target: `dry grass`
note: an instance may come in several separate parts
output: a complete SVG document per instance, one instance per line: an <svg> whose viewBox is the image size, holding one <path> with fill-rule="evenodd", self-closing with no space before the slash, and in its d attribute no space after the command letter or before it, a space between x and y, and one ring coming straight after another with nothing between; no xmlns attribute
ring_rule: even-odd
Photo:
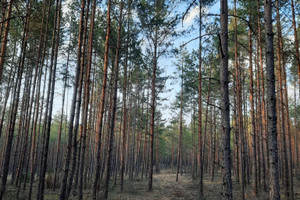
<svg viewBox="0 0 300 200"><path fill-rule="evenodd" d="M222 192L221 174L219 173L216 174L214 181L211 181L211 175L207 174L204 175L204 196L199 199L198 186L198 182L193 181L189 174L183 174L183 176L179 176L179 180L180 181L176 182L176 174L169 171L163 171L159 174L154 174L153 181L153 192L147 192L148 184L147 180L133 179L126 179L124 185L124 191L120 192L118 188L114 188L109 194L110 200L194 200L198 199L205 200L218 200L222 199L221 190ZM252 200L269 200L269 194L263 191L259 191L259 195L256 196L249 186L245 188L245 199ZM233 180L233 197L238 200L241 199L241 187L239 182ZM300 200L300 186L298 182L295 182L295 187L294 191L295 195L295 200ZM284 194L283 189L281 189L281 199L287 199Z"/></svg>
<svg viewBox="0 0 300 200"><path fill-rule="evenodd" d="M110 198L108 199L115 200L142 200L140 199L147 200L181 200L179 199L186 200L193 200L197 195L197 189L196 184L192 182L190 176L184 173L183 176L179 176L179 180L180 181L176 182L176 174L171 173L168 171L164 171L159 174L154 174L153 181L153 192L147 192L148 184L148 180L133 179L124 181L124 192L120 192L119 189L116 189L110 193Z"/></svg>
<svg viewBox="0 0 300 200"><path fill-rule="evenodd" d="M169 171L163 171L158 174L154 174L153 181L153 191L148 193L148 180L146 179L142 180L138 178L128 179L127 177L124 181L124 192L119 191L119 186L113 186L113 180L111 186L109 194L109 199L112 200L193 200L200 199L198 195L198 182L193 181L189 174L183 174L183 176L179 176L179 181L176 183L176 174ZM221 176L218 172L215 177L214 181L211 181L211 177L209 174L205 174L204 179L204 195L200 200L218 200L222 199L221 190L222 192ZM258 197L254 194L250 187L246 187L245 194L246 199L253 200L268 200L268 194L260 190ZM58 198L59 189L54 190L45 188L45 200L54 200ZM237 181L233 181L233 195L234 199L241 199L241 190L240 185ZM11 200L15 199L16 190L14 186L9 185L4 199ZM295 200L300 200L300 186L298 181L294 181L294 186ZM84 191L84 199L87 200L91 199L91 189L89 188ZM19 200L27 199L27 194L28 190L25 191L21 190ZM287 199L284 194L283 189L282 189L281 199ZM34 188L32 199L35 199L36 188ZM71 200L79 198L73 195L69 199Z"/></svg>

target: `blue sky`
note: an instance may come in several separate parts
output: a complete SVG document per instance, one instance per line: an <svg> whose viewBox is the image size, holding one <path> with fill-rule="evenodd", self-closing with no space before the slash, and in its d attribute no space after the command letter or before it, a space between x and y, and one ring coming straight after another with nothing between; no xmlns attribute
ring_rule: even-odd
<svg viewBox="0 0 300 200"><path fill-rule="evenodd" d="M174 41L174 48L178 47L182 44L194 38L198 37L199 33L197 23L198 23L196 19L199 17L199 6L194 6L190 11L188 15L183 22L178 25L178 30L187 29L193 24L196 28L189 34L179 38ZM166 121L166 123L170 122L175 113L173 113L168 107L174 102L176 95L180 90L180 86L178 82L177 83L169 79L166 83L166 90L171 89L171 91L159 94L159 96L163 98L167 99L160 108L162 112L163 117ZM162 57L159 61L159 67L165 69L165 76L173 76L176 69L173 63L177 60L173 57ZM220 5L218 0L214 5L210 7L205 9L205 12L216 14L219 13ZM195 40L187 45L186 46L188 51L197 50L199 45L199 40ZM189 5L183 5L178 8L178 12L184 12ZM184 115L184 119L188 124L190 121L190 114ZM202 34L206 34L203 31ZM179 110L178 113L179 115Z"/></svg>

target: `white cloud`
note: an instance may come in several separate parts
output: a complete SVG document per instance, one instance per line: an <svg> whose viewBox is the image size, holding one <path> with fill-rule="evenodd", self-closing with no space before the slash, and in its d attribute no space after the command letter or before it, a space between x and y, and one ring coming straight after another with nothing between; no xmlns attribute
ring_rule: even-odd
<svg viewBox="0 0 300 200"><path fill-rule="evenodd" d="M185 18L183 22L184 25L190 26L193 22L195 18L199 15L199 6L197 6L193 8L192 9Z"/></svg>

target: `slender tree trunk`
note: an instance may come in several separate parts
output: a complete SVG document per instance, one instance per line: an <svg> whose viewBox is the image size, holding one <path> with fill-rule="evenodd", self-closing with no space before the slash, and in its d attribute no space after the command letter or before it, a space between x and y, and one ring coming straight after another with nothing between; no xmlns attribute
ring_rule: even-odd
<svg viewBox="0 0 300 200"><path fill-rule="evenodd" d="M281 28L280 21L279 8L279 4L278 0L276 0L276 7L277 5L276 11L277 15L276 19L277 21L277 51L278 69L279 75L278 73L280 100L281 106L280 104L281 121L280 119L281 125L281 129L283 141L282 140L283 146L283 156L284 176L284 183L286 195L288 198L290 195L290 187L288 159L287 151L286 132L285 127L286 129L285 120L284 101L283 97L283 93L282 72L282 65L283 61L281 56L281 52L283 51L280 44L281 36Z"/></svg>
<svg viewBox="0 0 300 200"><path fill-rule="evenodd" d="M258 188L257 171L257 164L256 145L256 131L255 116L254 103L254 99L253 78L252 59L252 36L251 27L249 27L249 31L248 35L249 39L249 64L250 84L250 93L251 113L251 127L252 133L251 131L252 139L252 146L253 150L252 155L252 170L254 178L253 186L254 190L254 192L257 196L258 192ZM249 10L249 20L250 22L252 17L251 14L251 7Z"/></svg>
<svg viewBox="0 0 300 200"><path fill-rule="evenodd" d="M242 71L238 61L238 48L237 44L238 40L237 35L237 17L234 18L235 30L235 72L236 86L237 106L237 118L239 138L239 151L240 149L239 155L239 159L240 165L239 163L240 170L240 174L239 180L241 184L241 187L242 199L245 199L245 186L246 180L245 182L246 176L246 171L245 173L246 168L245 163L245 145L244 143L245 139L243 123L242 101L242 90L241 81ZM236 0L234 2L234 12L236 16Z"/></svg>
<svg viewBox="0 0 300 200"><path fill-rule="evenodd" d="M258 13L258 29L259 49L259 53L260 73L261 88L262 108L262 116L263 134L263 138L262 143L263 141L266 145L266 149L267 169L269 169L269 148L268 137L267 118L267 112L265 98L265 87L264 78L263 59L262 41L261 32L260 12L260 0L257 1ZM264 187L264 191L267 191L266 181L265 180Z"/></svg>
<svg viewBox="0 0 300 200"><path fill-rule="evenodd" d="M131 1L127 2L129 3L127 12L128 12L127 26L127 30L125 54L124 74L123 81L123 96L123 117L122 128L123 126L122 133L122 148L121 153L120 179L120 190L123 191L123 184L124 178L125 164L126 144L126 138L127 118L127 107L126 103L127 97L127 91L126 93L127 87L127 72L128 62L129 46L129 42L130 20L130 16L131 10L130 6Z"/></svg>
<svg viewBox="0 0 300 200"><path fill-rule="evenodd" d="M237 106L237 89L236 85L237 80L235 79L233 80L234 90L234 113L233 113L235 125L235 139L236 153L235 157L236 161L236 181L240 182L239 181L240 177L240 173L239 168L240 170L239 153L240 149L239 148L239 125L238 121ZM236 66L237 66L236 62L235 65ZM237 61L238 60L234 61L237 62ZM237 71L236 68L235 71ZM236 47L235 50L236 52Z"/></svg>
<svg viewBox="0 0 300 200"><path fill-rule="evenodd" d="M147 107L146 108L146 113L145 130L145 136L143 150L143 159L142 174L141 178L143 179L144 170L146 173L146 178L147 176L147 162L148 158L146 153L148 152L147 150L148 144L147 146L148 141L148 137L147 137L149 133L148 131L148 127L149 111L149 93L149 88L150 80L148 76L147 86L147 90L148 90L147 94L146 103ZM172 149L173 147L173 142L172 144ZM173 170L173 165L172 167L172 172ZM173 157L173 154L172 155Z"/></svg>
<svg viewBox="0 0 300 200"><path fill-rule="evenodd" d="M221 44L221 55L220 72L221 94L221 125L222 141L223 163L224 168L223 187L223 194L227 200L233 200L232 193L231 168L231 162L230 139L230 117L229 100L228 81L229 83L228 76L229 76L228 69L228 56L229 58L228 51L228 4L227 0L220 0L221 8L220 10L221 14L221 20L220 18L221 26L220 40Z"/></svg>
<svg viewBox="0 0 300 200"><path fill-rule="evenodd" d="M93 38L94 34L94 23L96 4L96 0L93 0L92 15L91 13L90 24L90 29L88 41L88 56L87 54L88 59L86 69L84 80L85 85L84 86L84 98L83 111L82 124L83 132L82 137L83 147L81 155L80 177L79 184L79 198L77 199L81 200L83 197L83 185L85 156L86 156L85 149L86 151L86 138L88 122L87 123L88 114L88 110L90 98L90 77L92 61ZM83 63L84 55L81 62ZM87 24L87 17L86 19L86 26Z"/></svg>
<svg viewBox="0 0 300 200"><path fill-rule="evenodd" d="M141 109L141 114L137 116L138 120L138 125L137 131L138 129L138 135L139 133L137 140L138 138L137 147L137 154L135 164L136 162L136 167L135 174L137 178L140 171L140 165L142 160L141 159L141 152L142 140L143 124L144 110L144 106L143 102L141 102L144 98L144 90L143 93L141 100L140 101L140 96L138 96L137 110L138 114L140 109ZM137 86L140 87L140 85ZM140 90L139 88L138 92ZM139 105L142 104L141 106Z"/></svg>
<svg viewBox="0 0 300 200"><path fill-rule="evenodd" d="M195 179L196 177L196 166L194 165L197 165L196 148L196 137L195 139L196 131L196 118L194 106L194 101L192 105L193 106L192 111L193 109L192 118L193 122L192 139L192 178ZM172 141L172 155L173 153L173 139ZM172 157L172 163L170 164L173 164L173 154ZM172 172L173 170L173 165L172 167Z"/></svg>
<svg viewBox="0 0 300 200"><path fill-rule="evenodd" d="M211 66L209 69L209 75L207 94L206 100L207 102L205 114L204 131L204 138L202 146L203 146L202 159L201 157L203 165L205 162L206 164L206 168L205 166L206 172L207 172L209 161L208 163L208 159L209 158L205 159L206 150L206 146L207 140L206 141L207 135L206 137L207 133L207 130L208 116L209 111L210 97L211 78L211 74L212 68ZM207 161L207 162L205 161L206 159Z"/></svg>
<svg viewBox="0 0 300 200"><path fill-rule="evenodd" d="M156 139L155 137L156 142L156 146L155 144L156 150L155 149L156 153L155 151L156 156L155 161L155 167L156 165L155 170L156 171L154 172L159 173L160 170L159 165L159 136L157 135ZM182 175L182 169L181 171L181 177ZM181 162L182 164L182 161Z"/></svg>
<svg viewBox="0 0 300 200"><path fill-rule="evenodd" d="M105 53L104 60L103 75L101 92L100 99L100 105L99 112L96 125L96 133L98 136L97 152L96 159L96 163L95 178L93 184L93 192L92 199L96 200L97 194L98 183L100 175L101 159L100 161L101 145L101 135L103 123L103 118L105 102L105 98L107 81L107 73L108 65L109 41L111 31L110 28L111 21L110 16L111 6L111 2L112 1L108 0L107 5L107 29L105 45Z"/></svg>
<svg viewBox="0 0 300 200"><path fill-rule="evenodd" d="M180 102L180 113L179 136L178 148L177 157L177 165L176 178L176 182L178 182L178 176L180 167L182 167L182 134L183 118L182 120L183 114L183 82L184 84L183 75L183 69L184 65L183 60L183 55L182 55L181 72L181 85Z"/></svg>
<svg viewBox="0 0 300 200"><path fill-rule="evenodd" d="M157 63L158 35L158 26L156 25L155 31L154 46L153 65L152 73L151 90L151 109L150 128L150 136L149 161L149 174L148 191L152 191L153 171L153 151L154 151L153 147L154 141L155 121L156 93L156 77ZM158 15L158 5L156 5L156 15Z"/></svg>
<svg viewBox="0 0 300 200"><path fill-rule="evenodd" d="M199 150L198 159L198 167L200 171L199 172L199 195L202 196L203 194L203 171L202 148L202 1L200 0L199 1L200 6L199 13L200 18L199 23L199 50L198 54L199 58L199 86L198 90L199 94L198 99L198 152Z"/></svg>
<svg viewBox="0 0 300 200"><path fill-rule="evenodd" d="M216 126L217 128L216 121L216 107L214 107L213 116L214 114L213 118L214 122L213 123L214 127L214 131L213 131L214 133L213 146L213 150L212 163L213 161L212 166L212 176L211 181L214 181L215 166L216 158L216 151L217 141L217 137Z"/></svg>
<svg viewBox="0 0 300 200"><path fill-rule="evenodd" d="M295 138L295 157L296 167L295 171L296 175L296 179L298 179L299 173L298 175L299 163L299 137L298 126L297 115L295 115L294 118ZM297 105L297 102L296 97L297 83L295 83L294 88L294 106L296 109Z"/></svg>
<svg viewBox="0 0 300 200"><path fill-rule="evenodd" d="M258 128L257 129L259 133L257 141L259 141L258 146L259 151L258 152L258 162L260 163L260 161L262 165L260 168L260 164L259 164L258 168L259 170L262 166L262 171L263 187L265 192L266 190L266 172L265 157L264 132L264 126L262 116L263 109L262 106L261 84L261 76L259 58L259 53L260 55L259 48L259 38L257 38L256 43L257 50L256 59L256 66L257 66L256 70L257 90L257 94L256 98L258 102L258 110L257 115L256 117L258 122L257 124ZM259 178L259 186L261 186L261 178Z"/></svg>
<svg viewBox="0 0 300 200"><path fill-rule="evenodd" d="M289 111L288 94L286 81L285 58L284 53L283 40L281 30L281 26L279 10L279 3L277 0L277 5L278 25L278 30L279 36L278 34L279 40L279 47L280 51L278 51L280 54L282 61L280 69L281 75L279 81L281 81L281 95L285 95L283 96L285 97L282 96L282 109L286 108L285 109L285 117L284 115L282 119L286 119L284 129L286 129L288 134L288 148L289 154L288 158L289 164L289 172L288 177L289 175L290 183L289 192L291 199L294 199L293 182L293 161L292 152L291 133ZM281 113L284 114L284 111Z"/></svg>
<svg viewBox="0 0 300 200"><path fill-rule="evenodd" d="M279 173L278 166L278 154L277 139L276 122L277 118L276 113L276 108L275 85L274 62L273 36L272 23L272 0L264 0L264 4L265 10L264 9L265 17L266 39L266 60L267 82L267 94L268 116L268 130L270 158L270 200L279 200L280 198Z"/></svg>
<svg viewBox="0 0 300 200"><path fill-rule="evenodd" d="M126 135L127 117L127 108L126 101L127 95L126 91L127 87L127 75L128 57L129 33L127 33L126 50L126 54L124 68L123 87L123 95L122 93L123 101L123 110L122 135L122 146L121 155L120 178L120 190L123 191L124 172L125 168L125 160L126 142ZM129 31L129 14L128 12L127 31ZM130 7L129 5L128 10L130 12Z"/></svg>

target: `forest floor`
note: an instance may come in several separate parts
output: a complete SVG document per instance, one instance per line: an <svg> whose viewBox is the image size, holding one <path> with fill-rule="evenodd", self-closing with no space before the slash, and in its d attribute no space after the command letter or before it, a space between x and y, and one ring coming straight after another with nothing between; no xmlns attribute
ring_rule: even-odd
<svg viewBox="0 0 300 200"><path fill-rule="evenodd" d="M196 199L207 200L221 200L222 196L221 192L222 190L222 186L221 179L222 181L221 173L216 173L214 180L215 181L211 181L211 174L204 174L204 186L203 190L204 196L199 198L198 187L198 182L192 180L191 175L184 173L181 177L179 174L179 179L176 183L176 174L169 171L164 170L157 174L154 174L153 181L153 192L147 192L148 184L148 180L134 179L126 179L124 182L124 191L122 192L117 188L110 192L109 197L110 200L198 200ZM265 200L269 199L269 194L263 191L259 191L259 195L256 196L250 187L245 187L245 199L254 200ZM241 185L237 181L233 180L233 199L242 199L241 192ZM300 186L297 181L294 186L298 186L294 188L295 200L300 200ZM281 199L288 199L284 196L283 187L281 190Z"/></svg>
<svg viewBox="0 0 300 200"><path fill-rule="evenodd" d="M179 174L179 179L176 183L176 174L171 172L170 170L163 170L159 173L154 173L153 180L153 191L148 193L148 179L141 180L140 178L124 179L124 189L121 193L118 183L115 187L112 179L109 194L109 200L195 200L199 199L198 192L198 182L193 181L190 174L184 173L181 177ZM214 181L211 181L211 175L207 174L204 175L204 195L200 200L218 200L222 199L221 190L222 192L222 187L221 180L222 178L220 173L216 173ZM250 187L246 187L245 192L245 199L256 200L267 200L269 196L267 192L260 191L258 196L256 197ZM59 188L54 191L51 189L47 189L47 183L44 198L46 200L53 200L58 199ZM234 199L241 199L241 187L239 183L233 180L233 195ZM16 198L15 195L16 192L14 187L9 185L4 200L12 200ZM295 195L295 200L300 200L300 187L299 182L295 182L295 187L294 191ZM84 190L84 200L88 200L91 199L91 193L90 189ZM25 193L21 189L19 200L27 199L27 190ZM284 194L283 189L281 189L281 199L287 199ZM78 196L74 196L72 195L69 200L78 199ZM32 199L35 199L35 192L34 190Z"/></svg>
<svg viewBox="0 0 300 200"><path fill-rule="evenodd" d="M139 179L126 179L124 183L124 189L122 193L118 188L110 193L110 199L113 200L142 200L140 199L147 200L173 200L177 199L192 200L197 196L197 185L191 181L191 176L187 174L183 174L183 176L179 176L179 180L180 181L176 182L176 174L169 171L163 171L157 174L154 173L153 180L153 192L147 192L148 186L148 180L146 179L143 180Z"/></svg>
<svg viewBox="0 0 300 200"><path fill-rule="evenodd" d="M154 174L153 181L153 192L147 192L148 184L148 180L132 179L127 179L124 183L124 191L122 192L117 189L113 190L110 194L110 198L108 199L115 200L194 200L199 199L198 182L192 180L191 175L183 173L182 177L179 174L179 179L176 183L176 174L169 171L161 171L160 173ZM207 200L218 200L222 199L221 193L222 189L221 178L217 174L214 180L215 181L211 181L211 176L207 174L204 177L204 196L200 199ZM240 193L239 191L240 187L237 183L233 183L236 189L234 192L234 199L241 199ZM254 200L255 199L253 195L246 194L246 199ZM267 199L265 195L260 198L263 199Z"/></svg>

